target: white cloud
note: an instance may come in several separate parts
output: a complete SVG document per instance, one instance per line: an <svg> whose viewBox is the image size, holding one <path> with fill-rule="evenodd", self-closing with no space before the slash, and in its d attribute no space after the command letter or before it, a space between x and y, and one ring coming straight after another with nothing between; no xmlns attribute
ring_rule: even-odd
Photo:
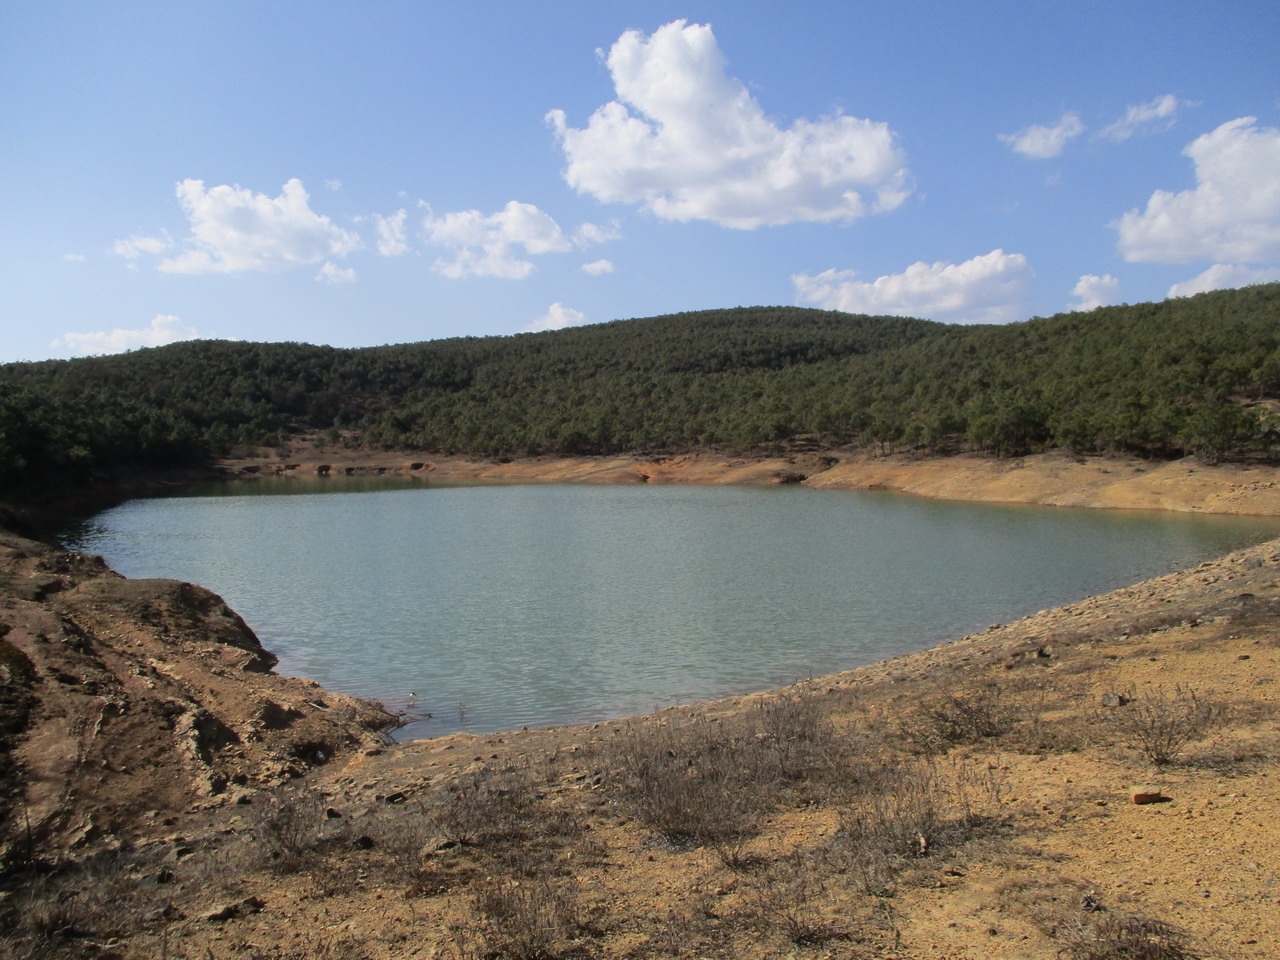
<svg viewBox="0 0 1280 960"><path fill-rule="evenodd" d="M166 235L159 237L151 237L133 236L123 240L118 240L113 243L111 250L114 254L133 261L143 254L161 254L172 246L172 240Z"/></svg>
<svg viewBox="0 0 1280 960"><path fill-rule="evenodd" d="M583 223L574 230L573 241L578 248L583 249L619 239L622 236L620 226L615 219L607 227L592 223Z"/></svg>
<svg viewBox="0 0 1280 960"><path fill-rule="evenodd" d="M564 306L560 301L550 305L546 314L540 317L527 328L525 332L540 332L581 325L586 322L586 315L575 309Z"/></svg>
<svg viewBox="0 0 1280 960"><path fill-rule="evenodd" d="M660 218L680 221L707 220L739 230L802 221L845 221L898 207L911 192L905 157L888 125L839 114L816 121L800 119L784 130L769 119L741 81L725 74L726 63L710 27L677 20L647 36L633 29L623 33L606 57L618 98L596 109L584 129L569 127L563 110L552 110L546 115L566 155L565 181L576 190L603 202L638 204Z"/></svg>
<svg viewBox="0 0 1280 960"><path fill-rule="evenodd" d="M1256 284L1280 281L1280 266L1253 268L1235 265L1216 264L1194 278L1173 285L1168 292L1167 297L1184 297L1219 289L1231 289Z"/></svg>
<svg viewBox="0 0 1280 960"><path fill-rule="evenodd" d="M1003 323L1021 318L1034 274L1023 255L1006 253L998 249L959 264L916 262L902 273L882 276L871 282L857 281L855 271L828 270L815 276L800 274L791 276L797 299L823 308L862 314L911 316L957 323Z"/></svg>
<svg viewBox="0 0 1280 960"><path fill-rule="evenodd" d="M1014 151L1029 158L1040 159L1053 158L1061 154L1067 142L1083 133L1085 126L1077 114L1073 112L1066 112L1060 119L1057 124L1051 127L1040 125L1031 125L1013 134L998 134L998 139L1010 145Z"/></svg>
<svg viewBox="0 0 1280 960"><path fill-rule="evenodd" d="M1110 274L1100 275L1088 274L1082 275L1072 291L1072 295L1077 298L1077 302L1068 305L1068 310L1089 311L1116 303L1119 290L1119 280Z"/></svg>
<svg viewBox="0 0 1280 960"><path fill-rule="evenodd" d="M183 274L283 270L344 256L360 246L359 237L334 225L329 218L311 211L308 194L298 179L289 180L275 199L237 186L221 185L205 190L203 181L188 179L177 184L176 193L190 221L191 233L181 254L160 262L160 271ZM159 252L149 248L137 248L147 252ZM133 238L129 243L148 238Z"/></svg>
<svg viewBox="0 0 1280 960"><path fill-rule="evenodd" d="M68 253L63 255L63 261L71 263L82 263L86 261L86 257L82 254L76 253Z"/></svg>
<svg viewBox="0 0 1280 960"><path fill-rule="evenodd" d="M1098 137L1121 142L1140 132L1160 132L1168 130L1175 124L1177 111L1180 105L1186 105L1171 93L1158 97L1147 103L1129 107L1123 117L1099 131Z"/></svg>
<svg viewBox="0 0 1280 960"><path fill-rule="evenodd" d="M386 218L374 213L375 226L377 233L377 251L384 256L395 256L402 255L408 252L409 248L407 241L407 211L402 208Z"/></svg>
<svg viewBox="0 0 1280 960"><path fill-rule="evenodd" d="M174 315L156 315L148 326L140 329L114 329L108 332L68 333L53 340L50 347L59 350L65 350L74 356L81 356L117 353L138 348L159 346L178 341L193 339L199 336L195 329L182 323L179 317Z"/></svg>
<svg viewBox="0 0 1280 960"><path fill-rule="evenodd" d="M1119 233L1118 247L1128 261L1182 263L1203 260L1242 264L1280 262L1280 128L1258 128L1254 116L1230 121L1196 139L1182 151L1195 163L1197 187L1178 193L1156 190L1143 212L1133 209L1111 224Z"/></svg>
<svg viewBox="0 0 1280 960"><path fill-rule="evenodd" d="M429 211L423 225L429 240L438 245L455 248L453 259L438 259L431 269L452 280L469 276L522 279L530 275L534 268L532 263L521 258L518 247L527 255L569 251L573 246L554 219L533 205L510 200L500 212L486 216L475 210L459 211L436 217Z"/></svg>
<svg viewBox="0 0 1280 960"><path fill-rule="evenodd" d="M356 278L356 271L352 268L341 268L330 261L326 261L314 279L322 282L331 283L345 283L354 282Z"/></svg>
<svg viewBox="0 0 1280 960"><path fill-rule="evenodd" d="M591 276L597 276L614 272L615 268L613 262L607 259L602 259L582 264L581 270Z"/></svg>
<svg viewBox="0 0 1280 960"><path fill-rule="evenodd" d="M326 179L325 184L326 188L332 192L338 192L343 189L343 185L340 179Z"/></svg>

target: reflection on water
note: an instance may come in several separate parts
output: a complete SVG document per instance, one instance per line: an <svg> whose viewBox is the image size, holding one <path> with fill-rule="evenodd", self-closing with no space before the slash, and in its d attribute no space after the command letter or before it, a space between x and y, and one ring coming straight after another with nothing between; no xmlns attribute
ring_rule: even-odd
<svg viewBox="0 0 1280 960"><path fill-rule="evenodd" d="M198 582L223 595L280 658L279 673L312 677L327 687L433 715L404 732L409 737L588 721L748 690L860 665L1180 567L1280 533L1274 520L944 503L882 493L817 491L799 487L519 486L428 487L408 480L331 480L313 485L326 496L275 496L308 486L291 482L208 487L195 496L130 502L95 518L67 538L76 549L100 553L127 576L165 576Z"/></svg>

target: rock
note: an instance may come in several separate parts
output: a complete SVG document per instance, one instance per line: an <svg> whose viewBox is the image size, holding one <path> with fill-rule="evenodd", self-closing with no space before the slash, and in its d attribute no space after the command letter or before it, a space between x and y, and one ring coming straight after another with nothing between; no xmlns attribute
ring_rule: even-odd
<svg viewBox="0 0 1280 960"><path fill-rule="evenodd" d="M1112 708L1122 707L1131 702L1131 699L1125 695L1114 692L1106 692L1100 698L1102 706Z"/></svg>
<svg viewBox="0 0 1280 960"><path fill-rule="evenodd" d="M1132 803L1141 805L1157 803L1161 802L1167 799L1159 788L1152 786L1139 786L1131 789L1130 794L1130 799Z"/></svg>

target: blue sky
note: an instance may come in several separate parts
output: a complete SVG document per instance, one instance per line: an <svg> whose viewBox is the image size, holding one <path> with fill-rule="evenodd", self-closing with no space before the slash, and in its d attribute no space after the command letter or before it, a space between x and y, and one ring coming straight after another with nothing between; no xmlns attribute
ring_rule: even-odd
<svg viewBox="0 0 1280 960"><path fill-rule="evenodd" d="M196 336L357 346L523 331L697 309L760 304L794 304L960 322L1005 322L1108 303L1136 302L1280 278L1280 4L1270 2L646 2L129 2L27 2L0 10L0 361L111 352Z"/></svg>

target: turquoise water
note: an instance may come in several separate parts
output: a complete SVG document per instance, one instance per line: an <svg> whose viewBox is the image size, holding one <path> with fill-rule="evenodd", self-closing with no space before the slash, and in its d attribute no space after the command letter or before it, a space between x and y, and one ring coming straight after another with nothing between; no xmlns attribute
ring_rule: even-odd
<svg viewBox="0 0 1280 960"><path fill-rule="evenodd" d="M820 491L799 487L581 486L559 485L437 487L333 480L305 488L325 493L274 495L295 489L285 482L208 488L199 495L133 501L95 517L68 538L75 549L100 554L128 577L174 577L203 584L223 596L280 659L279 672L313 678L326 687L433 715L402 731L407 738L591 721L778 684L872 662L1206 559L1280 534L1274 520L945 503L883 493Z"/></svg>

